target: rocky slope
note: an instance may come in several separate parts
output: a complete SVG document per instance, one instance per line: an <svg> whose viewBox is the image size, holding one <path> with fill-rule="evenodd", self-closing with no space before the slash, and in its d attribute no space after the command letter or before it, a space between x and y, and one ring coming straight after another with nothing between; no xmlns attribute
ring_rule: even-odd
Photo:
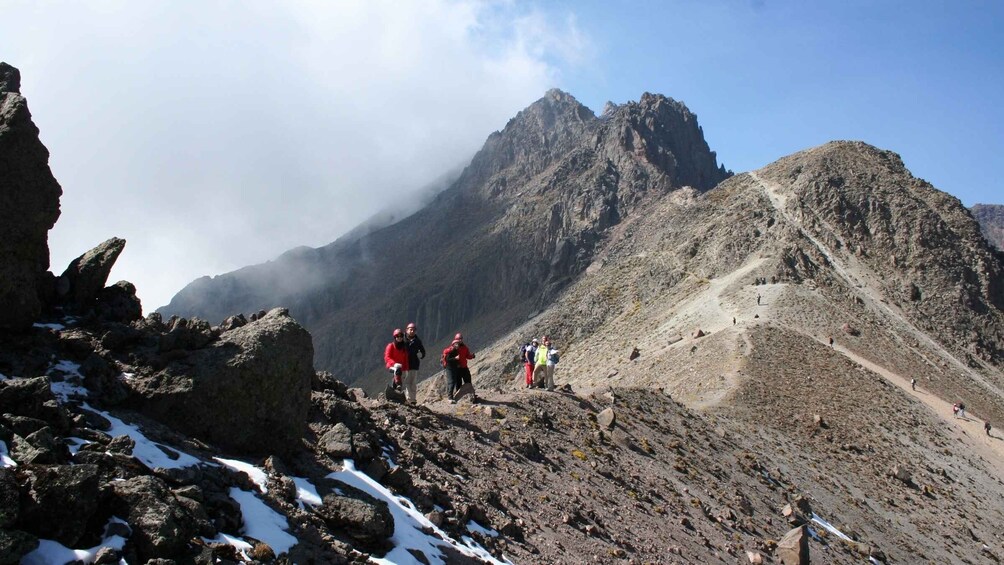
<svg viewBox="0 0 1004 565"><path fill-rule="evenodd" d="M641 203L686 185L705 191L728 176L706 144L695 117L684 105L662 96L645 94L639 102L612 108L599 118L566 93L554 90L513 118L502 131L492 134L456 182L422 210L396 224L358 237L345 238L320 249L299 248L270 263L191 283L160 312L220 321L230 313L284 306L314 335L317 366L373 390L383 385L380 353L393 327L415 320L427 344L439 348L460 329L475 342L509 329L547 305L588 266L609 230L632 216Z"/></svg>
<svg viewBox="0 0 1004 565"><path fill-rule="evenodd" d="M980 224L984 234L988 241L997 247L998 250L1004 250L1004 205L980 204L976 204L971 209L972 214Z"/></svg>

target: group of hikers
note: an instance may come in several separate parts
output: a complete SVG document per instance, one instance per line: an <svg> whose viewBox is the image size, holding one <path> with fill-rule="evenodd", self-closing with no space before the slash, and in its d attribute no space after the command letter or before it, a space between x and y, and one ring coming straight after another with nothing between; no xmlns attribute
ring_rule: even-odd
<svg viewBox="0 0 1004 565"><path fill-rule="evenodd" d="M417 404L417 381L421 361L427 355L424 345L417 334L416 324L412 322L403 330L394 328L392 341L386 345L384 352L384 364L392 374L391 388L404 393L406 402L413 405ZM550 391L555 390L554 375L560 352L546 335L539 340L535 338L523 345L518 352L525 369L525 388L545 388ZM441 366L446 370L447 386L446 396L450 402L455 404L458 398L470 393L473 403L478 403L478 398L473 389L472 379L468 362L476 357L466 344L461 333L456 333L450 345L443 350L441 357Z"/></svg>
<svg viewBox="0 0 1004 565"><path fill-rule="evenodd" d="M392 341L386 345L384 352L385 367L393 374L391 388L404 392L406 402L413 405L417 404L417 382L421 359L425 359L426 353L424 345L417 334L416 324L412 322L407 325L405 331L394 329ZM462 334L458 332L449 346L442 351L441 366L446 369L447 379L447 396L451 403L456 403L457 393L465 385L471 385L467 388L472 394L472 402L477 402L477 397L474 393L468 361L475 358L474 354L464 342Z"/></svg>
<svg viewBox="0 0 1004 565"><path fill-rule="evenodd" d="M555 387L554 380L555 367L559 360L559 351L555 347L549 337L545 335L539 340L535 338L523 345L520 351L525 370L525 387L528 389L536 387L553 391Z"/></svg>

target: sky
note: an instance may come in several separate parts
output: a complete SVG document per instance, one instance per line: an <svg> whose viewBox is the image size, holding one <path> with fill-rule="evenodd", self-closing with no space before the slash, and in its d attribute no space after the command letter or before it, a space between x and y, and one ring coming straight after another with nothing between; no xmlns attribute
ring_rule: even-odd
<svg viewBox="0 0 1004 565"><path fill-rule="evenodd" d="M423 195L464 166L491 133L554 86L568 92L598 113L607 100L623 104L651 91L673 97L694 111L719 162L737 172L758 168L788 154L836 139L861 140L899 153L914 174L970 204L1004 202L995 164L1004 151L1004 2L861 0L822 2L755 0L572 1L468 0L305 2L121 1L27 2L4 0L0 28L0 59L21 69L22 89L63 190L61 217L49 237L52 270L59 275L69 261L112 236L128 242L109 279L134 282L147 312L163 305L190 280L273 259L293 247L325 245L381 210L414 210Z"/></svg>

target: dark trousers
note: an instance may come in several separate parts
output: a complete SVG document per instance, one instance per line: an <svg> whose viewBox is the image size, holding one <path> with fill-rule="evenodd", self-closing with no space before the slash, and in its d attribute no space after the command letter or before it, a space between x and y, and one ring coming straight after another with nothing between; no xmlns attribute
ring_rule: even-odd
<svg viewBox="0 0 1004 565"><path fill-rule="evenodd" d="M454 394L459 387L461 383L457 382L459 377L458 373L460 369L457 367L448 367L446 368L447 388L447 398L452 398Z"/></svg>

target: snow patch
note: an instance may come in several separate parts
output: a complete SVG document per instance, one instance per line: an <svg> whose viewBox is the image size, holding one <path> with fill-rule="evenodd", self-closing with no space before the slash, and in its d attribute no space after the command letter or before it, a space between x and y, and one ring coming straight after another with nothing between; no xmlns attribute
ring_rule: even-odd
<svg viewBox="0 0 1004 565"><path fill-rule="evenodd" d="M232 486L228 495L241 506L244 524L243 533L248 536L262 541L270 546L277 556L288 551L299 541L287 532L289 528L286 518L269 507L253 493Z"/></svg>
<svg viewBox="0 0 1004 565"><path fill-rule="evenodd" d="M127 540L119 535L108 536L108 526L114 523L127 524L124 520L113 516L106 525L104 538L100 544L89 549L70 549L56 541L41 539L37 548L23 557L20 565L49 565L75 562L90 564L95 562L98 551L107 547L121 552Z"/></svg>
<svg viewBox="0 0 1004 565"><path fill-rule="evenodd" d="M215 538L208 538L202 537L201 539L208 544L225 544L233 546L241 555L246 560L250 561L247 551L252 549L251 544L240 538L223 533L219 533Z"/></svg>
<svg viewBox="0 0 1004 565"><path fill-rule="evenodd" d="M306 478L296 477L291 477L297 488L297 500L302 510L304 505L317 506L322 505L322 500L313 484L309 482Z"/></svg>
<svg viewBox="0 0 1004 565"><path fill-rule="evenodd" d="M79 450L82 446L92 442L88 440L82 438L74 437L66 437L65 441L70 452L71 456L75 456Z"/></svg>
<svg viewBox="0 0 1004 565"><path fill-rule="evenodd" d="M35 328L49 329L53 330L58 331L65 329L65 327L63 324L55 323L34 323L33 326Z"/></svg>
<svg viewBox="0 0 1004 565"><path fill-rule="evenodd" d="M390 541L396 546L382 558L370 558L371 562L386 565L415 562L415 557L407 550L411 549L421 551L432 563L442 563L444 559L441 549L448 546L467 556L495 564L512 563L507 561L500 561L470 538L464 537L462 542L451 539L445 532L433 524L410 503L404 504L405 499L394 495L386 488L355 468L353 460L347 458L343 463L343 470L331 473L326 477L341 481L386 502L394 520L394 533Z"/></svg>
<svg viewBox="0 0 1004 565"><path fill-rule="evenodd" d="M166 468L181 468L199 464L202 462L195 457L172 448L172 452L178 453L178 459L173 459L156 443L148 439L138 428L112 416L108 413L94 408L85 403L82 408L98 413L111 423L111 429L105 432L110 436L114 437L127 434L135 443L132 455L152 469L157 467Z"/></svg>
<svg viewBox="0 0 1004 565"><path fill-rule="evenodd" d="M843 533L831 524L813 512L811 520L820 526L825 530L841 539L848 541L853 541L851 538Z"/></svg>
<svg viewBox="0 0 1004 565"><path fill-rule="evenodd" d="M475 521L471 519L467 524L468 531L479 533L485 536L492 537L498 537L499 533L495 530L490 528L486 528L482 526Z"/></svg>
<svg viewBox="0 0 1004 565"><path fill-rule="evenodd" d="M263 494L268 493L267 482L267 475L264 470L251 464L241 461L233 459L226 459L218 457L213 458L224 465L240 472L245 472L260 489Z"/></svg>
<svg viewBox="0 0 1004 565"><path fill-rule="evenodd" d="M5 442L0 441L0 467L16 467L17 463L13 459L9 457L9 452Z"/></svg>

